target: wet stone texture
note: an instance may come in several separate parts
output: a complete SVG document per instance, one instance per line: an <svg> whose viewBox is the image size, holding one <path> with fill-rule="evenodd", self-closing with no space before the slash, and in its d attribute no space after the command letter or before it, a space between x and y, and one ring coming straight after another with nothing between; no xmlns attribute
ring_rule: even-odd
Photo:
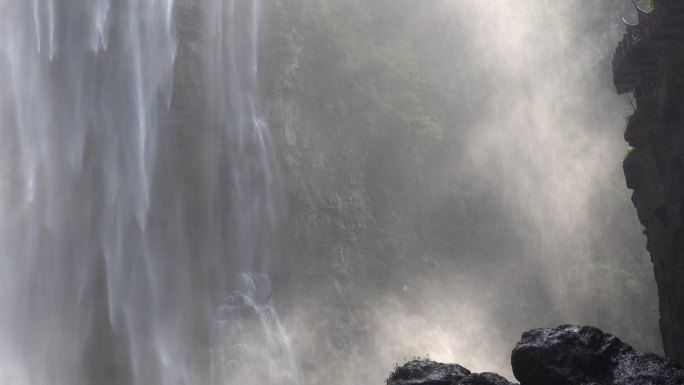
<svg viewBox="0 0 684 385"><path fill-rule="evenodd" d="M615 337L596 328L587 326L560 326L556 328L530 330L523 334L522 338L513 351L511 361L514 374L522 385L578 385L582 384L607 385L665 385L684 384L684 370L673 361L653 354L638 352Z"/></svg>
<svg viewBox="0 0 684 385"><path fill-rule="evenodd" d="M639 219L644 226L659 293L660 325L665 355L684 365L684 129L684 51L681 46L684 41L684 3L680 0L658 0L653 2L654 11L641 22L651 25L628 28L628 33L618 47L614 62L614 80L618 93L631 93L636 101L636 107L627 122L624 138L630 145L623 164L627 187L633 190L632 200L636 208ZM638 35L638 39L630 39L630 35Z"/></svg>
<svg viewBox="0 0 684 385"><path fill-rule="evenodd" d="M618 338L593 327L565 325L554 328L536 329L524 333L512 353L511 363L514 375L520 381L520 385L677 385L684 384L684 370L674 361L649 353L638 352ZM493 373L474 374L462 366L455 364L443 364L427 360L414 360L397 367L387 380L387 385L513 385L503 377Z"/></svg>
<svg viewBox="0 0 684 385"><path fill-rule="evenodd" d="M387 385L511 385L505 378L493 373L472 374L468 369L456 364L443 364L428 360L415 359L402 366L398 366L390 376L387 381Z"/></svg>

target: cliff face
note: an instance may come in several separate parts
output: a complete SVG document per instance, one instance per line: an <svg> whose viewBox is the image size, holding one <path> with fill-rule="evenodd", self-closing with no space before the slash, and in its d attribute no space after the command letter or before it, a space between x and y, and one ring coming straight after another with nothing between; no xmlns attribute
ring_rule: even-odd
<svg viewBox="0 0 684 385"><path fill-rule="evenodd" d="M456 317L468 318L469 305L487 303L489 321L502 328L501 334L512 342L521 327L515 325L563 323L568 302L557 301L544 278L549 272L536 256L545 252L530 249L537 227L522 224L520 211L506 204L515 191L504 183L488 184L463 154L473 150L474 127L488 108L473 108L456 83L453 88L436 88L454 100L431 94L449 112L437 120L444 126L444 146L435 145L425 116L411 116L412 126L406 130L402 117L416 108L399 99L413 89L391 77L394 70L405 68L403 45L386 47L384 35L376 39L382 42L369 49L364 48L373 37L369 27L360 22L366 13L347 9L360 2L322 2L303 0L283 0L269 2L262 65L269 126L274 135L287 212L281 236L282 246L272 276L277 290L274 295L285 323L300 351L303 382L315 382L319 378L343 378L346 383L368 382L368 378L379 378L369 358L388 357L391 348L424 354L424 347L384 343L394 331L408 332L391 324L410 323L411 333L434 335L441 325L452 325ZM622 309L625 302L642 314L641 296L645 290L637 288L633 297L625 282L646 282L640 278L605 278L624 271L645 271L628 267L629 239L608 232L619 230L623 218L617 218L595 242L602 244L594 264L583 266L589 282L603 284L587 298L582 297L587 285L573 283L563 298L594 303L618 303L614 306L584 306L579 318L588 323L611 325L623 335L635 329L632 339L642 342L640 326ZM444 48L430 50L416 43L431 54L428 65L445 65ZM431 43L436 46L455 39L437 27L434 34L426 33L425 41L435 40L434 36L449 36ZM434 85L446 82L445 72L430 72ZM556 255L557 247L548 247L549 260L563 261L565 255ZM411 71L404 71L399 80L413 77ZM622 185L617 154L617 183ZM502 361L505 365L507 352L501 350ZM597 301L595 292L608 300ZM608 245L614 239L620 248ZM616 202L613 194L605 202ZM397 313L398 320L386 320ZM388 66L385 55L392 56ZM575 248L567 257L577 255Z"/></svg>
<svg viewBox="0 0 684 385"><path fill-rule="evenodd" d="M684 362L684 113L684 82L683 18L684 4L679 1L657 1L655 10L649 14L640 11L640 25L628 28L628 33L618 49L614 63L615 82L618 92L632 91L636 99L636 108L629 118L624 136L630 147L623 164L627 185L633 192L632 199L648 239L647 246L654 266L660 302L660 326L666 355L680 362Z"/></svg>
<svg viewBox="0 0 684 385"><path fill-rule="evenodd" d="M282 227L280 259L274 267L274 284L281 288L278 300L285 312L285 323L297 326L306 319L306 328L291 330L294 339L316 338L307 344L312 351L300 353L303 382L314 382L321 376L365 378L361 364L356 374L345 373L345 364L360 359L359 342L365 339L369 326L364 316L370 309L362 299L363 285L371 259L372 239L377 230L373 217L363 167L366 147L354 143L354 135L348 135L326 115L329 111L311 95L319 80L305 76L305 67L312 64L303 52L315 36L302 25L296 14L287 11L288 1L276 1L268 8L271 25L266 35L268 49L263 53L271 59L265 60L267 76L266 91L269 126L275 135L287 215Z"/></svg>

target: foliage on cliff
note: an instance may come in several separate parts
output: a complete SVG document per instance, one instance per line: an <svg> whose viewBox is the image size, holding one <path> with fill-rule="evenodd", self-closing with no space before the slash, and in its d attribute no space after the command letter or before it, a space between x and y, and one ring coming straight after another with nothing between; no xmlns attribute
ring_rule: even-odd
<svg viewBox="0 0 684 385"><path fill-rule="evenodd" d="M371 138L408 135L414 138L439 139L442 133L440 126L424 107L424 68L418 63L412 43L405 39L396 41L380 40L373 32L373 25L382 18L383 10L360 1L337 1L291 0L286 4L288 14L293 16L290 24L296 27L280 35L284 53L293 53L291 47L297 46L302 58L302 72L307 74L301 91L304 97L316 105L320 111L324 111L331 126L346 130L345 135L367 135Z"/></svg>
<svg viewBox="0 0 684 385"><path fill-rule="evenodd" d="M547 218L556 215L531 195L520 198L516 187L524 186L534 193L546 186L550 164L543 165L542 151L551 160L570 157L540 147L550 132L561 132L562 151L577 152L581 161L596 155L585 150L595 136L593 121L605 122L605 98L591 108L585 102L610 89L610 44L604 36L621 27L615 3L595 0L542 9L533 17L522 17L531 32L521 36L521 47L532 45L580 47L579 52L560 52L572 62L568 70L587 64L581 98L569 94L577 87L563 78L547 80L551 65L537 66L550 57L534 55L543 49L515 50L521 57L495 56L499 48L482 43L486 34L497 44L507 45L507 37L500 34L517 32L507 16L504 31L490 31L500 20L471 20L468 12L483 7L495 14L494 5L459 5L441 0L373 0L281 0L286 21L277 30L274 41L280 59L296 63L298 73L280 91L291 93L326 142L316 153L328 163L327 174L368 194L373 225L362 230L373 242L372 247L361 250L363 267L344 269L368 272L375 268L402 284L401 294L406 301L417 304L412 313L428 312L435 303L424 300L427 295L449 293L450 301L489 301L491 316L505 326L575 322L567 314L583 318L583 322L607 325L643 349L659 350L654 322L633 319L633 314L655 314L649 262L644 255L642 240L634 236L635 222L620 172L619 155L615 165L606 164L609 177L596 182L596 195L581 209L592 212L592 226L603 230L587 235L585 248L576 250L562 243L577 235L564 228L548 230L527 224L526 218ZM568 206L575 196L573 175L552 169L559 177ZM509 152L510 158L500 157L490 164L473 165L473 157L485 158L487 150ZM485 138L503 146L471 150L487 130L506 137ZM458 292L476 276L490 277L486 286L477 281L478 293ZM558 21L554 32L534 27L545 17ZM450 324L449 312L429 315L434 324ZM573 114L585 116L584 126L564 126ZM487 127L495 125L507 127L514 118L517 131ZM423 279L431 284L424 290L410 285ZM538 124L540 132L526 131L525 125ZM561 11L579 15L568 23ZM557 101L542 101L552 89ZM562 120L547 119L553 112L562 115ZM515 199L525 200L525 205L513 208ZM525 172L537 178L527 184ZM502 335L520 333L513 329L502 331ZM391 286L390 277L377 284ZM565 276L563 284L552 281L559 276ZM595 46L600 35L605 48ZM547 238L556 243L544 249ZM570 163L569 171L581 168ZM551 260L559 261L555 272ZM598 303L616 304L601 307Z"/></svg>

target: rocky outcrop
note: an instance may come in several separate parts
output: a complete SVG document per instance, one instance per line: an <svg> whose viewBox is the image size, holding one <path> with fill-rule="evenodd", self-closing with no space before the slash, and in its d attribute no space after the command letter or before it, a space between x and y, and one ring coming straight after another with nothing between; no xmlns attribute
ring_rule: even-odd
<svg viewBox="0 0 684 385"><path fill-rule="evenodd" d="M512 353L511 362L514 375L520 381L520 385L677 385L684 384L684 370L674 361L649 353L638 352L617 338L594 327L565 325L554 328L536 329L524 333ZM512 384L502 377L493 373L473 374L462 366L455 364L443 364L427 360L418 359L397 367L387 380L387 385L507 385Z"/></svg>
<svg viewBox="0 0 684 385"><path fill-rule="evenodd" d="M387 380L387 385L513 385L502 376L492 373L471 373L468 369L456 364L445 364L423 359L415 359L402 366L397 366L394 371Z"/></svg>
<svg viewBox="0 0 684 385"><path fill-rule="evenodd" d="M587 326L561 326L556 328L542 329L534 329L523 334L522 338L513 351L511 361L514 374L522 385L577 385L584 384L607 385L649 385L684 384L684 371L675 362L650 353L638 352L614 336L607 334L596 328Z"/></svg>
<svg viewBox="0 0 684 385"><path fill-rule="evenodd" d="M660 312L660 325L665 354L681 363L684 361L684 135L682 129L684 125L684 52L681 45L684 40L684 2L669 0L654 1L654 9L650 14L639 10L639 25L628 27L628 32L616 51L613 65L615 86L619 93L632 92L636 100L636 107L628 122L624 136L630 147L623 166L628 187L634 190L632 199L648 239L647 246L654 264L656 281L658 285Z"/></svg>

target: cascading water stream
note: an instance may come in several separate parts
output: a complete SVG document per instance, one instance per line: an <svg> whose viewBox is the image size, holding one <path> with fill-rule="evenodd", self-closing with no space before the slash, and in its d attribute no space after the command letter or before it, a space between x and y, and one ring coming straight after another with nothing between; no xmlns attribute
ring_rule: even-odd
<svg viewBox="0 0 684 385"><path fill-rule="evenodd" d="M272 305L267 271L273 254L278 213L276 168L267 126L261 117L257 79L259 1L90 0L76 1L37 0L0 2L0 102L0 261L0 309L0 382L23 385L235 383L261 364L281 367L290 384L296 377L286 337ZM204 10L196 28L206 34L196 60L204 70L196 96L204 105L190 124L174 125L169 117L180 115L178 104L186 90L177 90L179 33L178 6L190 4ZM266 354L239 353L229 361L243 365L238 373L215 356L216 347L253 346ZM189 164L206 152L210 161L189 178L178 165ZM237 303L258 315L253 322L233 315L229 309ZM194 143L207 144L193 154L179 137L192 128ZM238 335L222 333L227 327L252 330ZM237 288L222 306L216 299ZM263 383L285 383L262 375ZM191 187L187 179L199 180Z"/></svg>
<svg viewBox="0 0 684 385"><path fill-rule="evenodd" d="M269 278L262 274L241 274L241 288L226 298L225 304L218 309L218 318L212 331L213 344L211 355L212 384L245 384L249 385L276 384L298 384L296 370L289 341L270 300L272 293Z"/></svg>
<svg viewBox="0 0 684 385"><path fill-rule="evenodd" d="M223 129L230 145L231 176L234 238L234 247L239 257L239 285L219 309L212 330L211 368L213 385L232 384L297 384L297 376L289 341L271 301L273 293L268 275L259 272L268 271L274 247L272 238L276 231L278 216L278 186L275 174L276 166L268 128L261 114L258 93L258 36L261 11L260 0L213 2L206 35L210 36L212 59L206 62L212 64L205 69L205 77L212 80L207 90L214 100L227 100L227 108L208 111L212 124Z"/></svg>

